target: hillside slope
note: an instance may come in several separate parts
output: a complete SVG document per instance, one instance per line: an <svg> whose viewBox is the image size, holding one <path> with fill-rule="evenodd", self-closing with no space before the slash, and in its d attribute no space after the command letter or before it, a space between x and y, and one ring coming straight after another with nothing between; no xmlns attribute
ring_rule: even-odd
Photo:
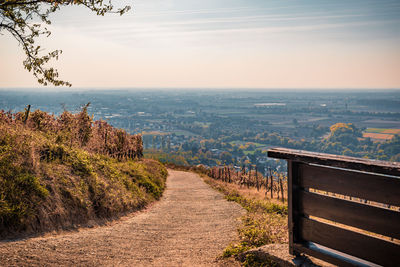
<svg viewBox="0 0 400 267"><path fill-rule="evenodd" d="M141 137L129 135L123 131L112 127L104 122L93 122L85 107L79 114L64 113L58 119L42 111L35 111L28 117L29 112L12 114L0 111L0 237L13 236L16 232L32 233L70 228L96 220L114 218L124 213L140 209L150 202L160 198L165 186L167 171L160 163L152 160L142 159ZM105 129L105 134L101 139L101 132Z"/></svg>

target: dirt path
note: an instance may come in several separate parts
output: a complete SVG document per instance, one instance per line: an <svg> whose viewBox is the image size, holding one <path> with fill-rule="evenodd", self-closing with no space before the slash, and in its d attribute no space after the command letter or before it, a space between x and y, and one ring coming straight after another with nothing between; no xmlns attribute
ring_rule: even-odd
<svg viewBox="0 0 400 267"><path fill-rule="evenodd" d="M170 175L167 182L167 188L161 201L157 203L147 211L134 215L126 217L110 226L97 227L92 229L83 229L79 231L50 236L33 238L19 241L0 242L0 266L43 265L82 266L114 266L118 265L127 266L209 266L218 265L215 260L229 243L236 238L237 218L244 214L244 210L235 203L224 200L222 195L209 188L196 174L169 170Z"/></svg>

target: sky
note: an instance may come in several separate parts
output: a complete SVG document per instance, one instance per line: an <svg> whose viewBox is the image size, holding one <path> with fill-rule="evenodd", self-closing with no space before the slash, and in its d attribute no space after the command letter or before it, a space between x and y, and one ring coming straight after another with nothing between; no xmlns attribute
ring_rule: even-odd
<svg viewBox="0 0 400 267"><path fill-rule="evenodd" d="M123 16L114 15L99 17L82 7L67 7L52 15L51 36L40 40L41 46L48 52L55 49L62 49L63 53L58 61L51 61L59 70L60 78L72 83L74 88L254 88L266 89L271 88L339 89L360 88L400 88L400 0L295 0L291 1L279 0L136 0L125 2L132 6L132 10ZM24 70L22 63L24 56L22 49L13 38L4 33L0 38L0 88L40 87L31 74ZM119 4L123 1L113 1Z"/></svg>

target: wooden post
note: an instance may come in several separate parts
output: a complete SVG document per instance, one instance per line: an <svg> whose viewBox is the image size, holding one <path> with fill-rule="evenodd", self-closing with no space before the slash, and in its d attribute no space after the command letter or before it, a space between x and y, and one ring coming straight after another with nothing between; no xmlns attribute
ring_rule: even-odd
<svg viewBox="0 0 400 267"><path fill-rule="evenodd" d="M270 168L268 168L268 171L266 175L265 191L265 197L267 197L268 189L268 187L269 179L268 179L270 171Z"/></svg>
<svg viewBox="0 0 400 267"><path fill-rule="evenodd" d="M277 198L279 201L280 197L280 177L278 174L277 179Z"/></svg>
<svg viewBox="0 0 400 267"><path fill-rule="evenodd" d="M240 187L242 187L242 171L239 171L238 174L238 176Z"/></svg>
<svg viewBox="0 0 400 267"><path fill-rule="evenodd" d="M227 182L228 181L227 176L228 175L227 172L227 167L228 166L224 165L224 182Z"/></svg>
<svg viewBox="0 0 400 267"><path fill-rule="evenodd" d="M246 180L246 174L245 165L242 166L241 177L241 181L243 182L241 182L243 185L244 187Z"/></svg>
<svg viewBox="0 0 400 267"><path fill-rule="evenodd" d="M258 176L257 165L255 165L255 171L256 183L257 191L259 191L259 183Z"/></svg>
<svg viewBox="0 0 400 267"><path fill-rule="evenodd" d="M30 111L31 105L27 105L27 107L24 118L23 119L23 123L26 124L26 122L28 119L28 118Z"/></svg>
<svg viewBox="0 0 400 267"><path fill-rule="evenodd" d="M107 154L110 154L108 152L107 145L107 136L108 132L106 127L105 131L104 142L104 151L108 153Z"/></svg>
<svg viewBox="0 0 400 267"><path fill-rule="evenodd" d="M251 165L250 163L249 168L249 173L247 183L247 187L249 188L250 187L251 175L251 168L252 170Z"/></svg>
<svg viewBox="0 0 400 267"><path fill-rule="evenodd" d="M271 184L270 193L271 199L273 199L273 175L271 175L270 180L271 180Z"/></svg>
<svg viewBox="0 0 400 267"><path fill-rule="evenodd" d="M284 194L283 182L283 178L281 176L279 181L280 181L281 194L282 202L284 202L285 201Z"/></svg>

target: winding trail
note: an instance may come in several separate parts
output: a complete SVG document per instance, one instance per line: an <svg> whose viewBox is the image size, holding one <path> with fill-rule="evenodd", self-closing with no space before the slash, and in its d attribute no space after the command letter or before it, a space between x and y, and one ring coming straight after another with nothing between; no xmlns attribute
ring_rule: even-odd
<svg viewBox="0 0 400 267"><path fill-rule="evenodd" d="M169 176L167 182L167 188L162 199L147 210L124 218L109 226L101 226L90 229L86 228L78 231L14 241L0 241L0 266L29 266L36 265L52 266L56 265L63 266L215 266L220 264L215 260L230 242L237 238L236 229L239 217L244 214L244 210L236 203L226 201L223 196L206 185L197 175L192 173L169 170Z"/></svg>

